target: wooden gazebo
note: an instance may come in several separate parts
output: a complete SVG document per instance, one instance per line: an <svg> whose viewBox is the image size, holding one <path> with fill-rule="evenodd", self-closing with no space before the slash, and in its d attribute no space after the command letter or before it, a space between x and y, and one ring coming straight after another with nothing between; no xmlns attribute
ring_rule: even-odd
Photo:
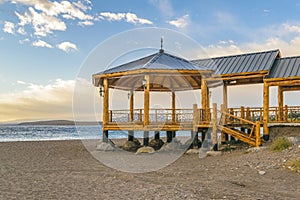
<svg viewBox="0 0 300 200"><path fill-rule="evenodd" d="M182 130L193 130L193 113L192 104L190 109L176 109L175 98L176 100L176 92L180 91L195 90L201 89L202 93L202 103L205 108L209 108L208 99L208 90L203 78L211 75L212 71L200 66L195 66L190 62L184 59L168 54L162 48L158 52L142 58L104 71L93 75L93 82L96 87L100 87L100 92L103 97L103 141L107 141L108 137L108 131L113 130L124 130L128 131L128 140L133 140L134 131L144 131L144 145L148 145L149 135L149 131L156 131L155 138L159 137L159 131L167 131L167 141L170 141L175 131ZM128 91L130 95L130 108L127 110L109 110L109 89L116 89ZM155 109L151 109L150 100L150 93L154 91L157 92L168 92L172 93L172 108L163 110ZM134 91L139 91L144 92L144 107L141 109L134 108Z"/></svg>
<svg viewBox="0 0 300 200"><path fill-rule="evenodd" d="M149 131L155 131L155 139L159 139L159 131L167 131L167 142L170 142L175 135L175 131L182 130L191 131L195 142L200 131L204 134L208 128L212 128L213 144L217 146L217 130L222 132L222 142L227 142L228 135L254 146L261 145L260 127L263 126L263 136L264 140L269 140L269 127L270 123L300 122L300 107L284 106L282 92L300 90L300 57L281 58L280 51L276 50L196 60L189 61L169 54L160 48L159 52L107 70L93 75L93 82L95 86L100 88L100 93L103 97L103 141L108 142L108 130L121 130L128 131L128 140L133 141L134 131L144 131L144 145L148 146L149 138ZM263 84L263 107L254 107L228 108L228 100L227 87L235 85L245 85L248 84ZM187 109L178 109L175 102L176 92L201 89L201 109L195 104ZM109 110L109 89L116 89L128 91L130 102L128 110ZM152 109L150 103L150 92L171 92L171 109ZM215 87L223 85L223 105L218 111L216 103L211 106L209 96L209 88ZM269 90L270 86L278 86L278 107L269 107ZM144 108L134 108L134 91L144 92Z"/></svg>

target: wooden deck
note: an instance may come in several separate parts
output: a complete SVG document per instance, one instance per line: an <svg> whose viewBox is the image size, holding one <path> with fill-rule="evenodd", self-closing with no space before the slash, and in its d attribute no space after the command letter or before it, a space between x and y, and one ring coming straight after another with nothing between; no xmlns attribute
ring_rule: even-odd
<svg viewBox="0 0 300 200"><path fill-rule="evenodd" d="M149 109L149 122L145 125L144 118L144 109L124 110L110 110L108 123L103 124L103 131L116 131L120 130L127 131L193 131L195 132L207 130L208 128L212 128L213 132L221 131L222 135L222 141L225 141L225 136L230 135L253 146L258 146L261 144L260 139L260 127L264 125L263 108L261 107L247 107L223 109L219 110L209 109L199 109L195 104L193 109ZM283 107L269 107L269 119L268 124L295 124L300 123L300 106L285 106Z"/></svg>

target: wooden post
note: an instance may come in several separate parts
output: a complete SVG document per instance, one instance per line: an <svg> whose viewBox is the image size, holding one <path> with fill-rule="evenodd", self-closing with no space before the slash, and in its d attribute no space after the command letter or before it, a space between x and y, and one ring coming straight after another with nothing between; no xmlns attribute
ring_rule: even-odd
<svg viewBox="0 0 300 200"><path fill-rule="evenodd" d="M221 117L222 115L221 122L222 124L226 124L226 118L225 113L224 115L226 108L225 110L225 106L223 103L221 106ZM223 144L227 142L228 138L228 135L222 131L221 132L221 143L223 143Z"/></svg>
<svg viewBox="0 0 300 200"><path fill-rule="evenodd" d="M155 140L159 140L160 138L160 132L159 131L155 131L154 134L154 138Z"/></svg>
<svg viewBox="0 0 300 200"><path fill-rule="evenodd" d="M284 118L285 122L288 122L288 105L285 105L284 114Z"/></svg>
<svg viewBox="0 0 300 200"><path fill-rule="evenodd" d="M246 119L250 121L251 121L251 116L250 107L247 107L246 110ZM251 129L247 129L247 134L250 134L251 133Z"/></svg>
<svg viewBox="0 0 300 200"><path fill-rule="evenodd" d="M167 137L167 141L165 142L170 143L172 142L172 134L173 136L172 131L166 131Z"/></svg>
<svg viewBox="0 0 300 200"><path fill-rule="evenodd" d="M134 94L132 90L130 93L130 122L133 122L134 120Z"/></svg>
<svg viewBox="0 0 300 200"><path fill-rule="evenodd" d="M269 141L269 131L268 127L269 117L269 87L268 83L264 82L263 99L263 139L267 141L268 139Z"/></svg>
<svg viewBox="0 0 300 200"><path fill-rule="evenodd" d="M134 137L134 131L128 131L128 141L133 141Z"/></svg>
<svg viewBox="0 0 300 200"><path fill-rule="evenodd" d="M227 87L228 87L224 81L223 90L223 105L225 109L225 111L228 107L228 92Z"/></svg>
<svg viewBox="0 0 300 200"><path fill-rule="evenodd" d="M175 92L172 92L172 123L176 123L176 99Z"/></svg>
<svg viewBox="0 0 300 200"><path fill-rule="evenodd" d="M104 126L108 123L109 119L109 91L108 80L106 77L103 81L104 92L103 95L104 95L103 98L103 124Z"/></svg>
<svg viewBox="0 0 300 200"><path fill-rule="evenodd" d="M196 132L198 123L199 123L197 114L198 112L197 111L198 109L197 104L193 104L193 131Z"/></svg>
<svg viewBox="0 0 300 200"><path fill-rule="evenodd" d="M149 144L149 131L144 131L143 144L144 146L148 146Z"/></svg>
<svg viewBox="0 0 300 200"><path fill-rule="evenodd" d="M217 133L217 104L215 103L213 103L213 110L212 125L212 136L213 150L216 151L218 150Z"/></svg>
<svg viewBox="0 0 300 200"><path fill-rule="evenodd" d="M258 121L256 121L255 133L256 141L256 147L260 146L261 145L260 130L260 122Z"/></svg>
<svg viewBox="0 0 300 200"><path fill-rule="evenodd" d="M104 90L103 97L103 119L102 126L103 132L102 137L102 141L107 143L108 141L108 130L105 129L105 127L107 124L109 120L109 90L108 79L106 78L104 78L103 83Z"/></svg>
<svg viewBox="0 0 300 200"><path fill-rule="evenodd" d="M245 109L242 105L241 107L241 118L244 119L245 119ZM243 127L241 127L241 131L244 132L245 132L245 128ZM241 121L240 120L240 124L243 124L245 122Z"/></svg>
<svg viewBox="0 0 300 200"><path fill-rule="evenodd" d="M143 114L142 109L139 109L139 122L142 122L143 120Z"/></svg>
<svg viewBox="0 0 300 200"><path fill-rule="evenodd" d="M203 114L204 112L204 121L209 121L208 118L209 114L208 113L208 109L209 105L208 103L209 95L207 85L205 80L202 76L201 83L201 104L203 110L204 110Z"/></svg>
<svg viewBox="0 0 300 200"><path fill-rule="evenodd" d="M150 96L150 77L147 73L147 75L145 75L146 85L145 84L144 95L144 126L150 125L149 124L149 112Z"/></svg>
<svg viewBox="0 0 300 200"><path fill-rule="evenodd" d="M278 104L279 110L278 115L278 119L281 123L283 120L283 90L281 86L278 86Z"/></svg>

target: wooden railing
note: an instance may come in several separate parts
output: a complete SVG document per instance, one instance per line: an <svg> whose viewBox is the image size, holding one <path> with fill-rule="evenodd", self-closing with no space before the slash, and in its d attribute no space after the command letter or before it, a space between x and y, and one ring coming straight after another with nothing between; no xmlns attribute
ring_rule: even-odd
<svg viewBox="0 0 300 200"><path fill-rule="evenodd" d="M172 109L150 109L149 112L149 121L152 123L192 123L193 121L193 109L175 109L174 115ZM127 122L142 123L144 120L144 110L142 109L134 109L131 115L130 110L110 110L109 113L109 122L123 122L123 123ZM132 119L131 117L132 114Z"/></svg>
<svg viewBox="0 0 300 200"><path fill-rule="evenodd" d="M173 114L173 109L149 109L149 121L152 123L189 123L208 124L211 122L212 108L204 109L200 109L196 108L194 109L175 109ZM263 107L243 107L239 108L229 108L223 111L229 115L225 118L225 122L229 124L240 124L242 119L253 122L257 122L263 123ZM269 123L285 123L300 122L300 106L286 106L282 107L269 107ZM142 123L144 120L144 109L135 109L130 112L130 110L109 110L109 122L127 122Z"/></svg>
<svg viewBox="0 0 300 200"><path fill-rule="evenodd" d="M269 123L285 123L296 122L300 122L300 106L285 106L283 107L269 107ZM230 114L251 121L258 121L263 124L263 108L261 107L250 107L252 108L247 107L247 108L242 107L240 108L228 108L227 111ZM234 123L235 121L233 117L231 121L229 119L229 122Z"/></svg>

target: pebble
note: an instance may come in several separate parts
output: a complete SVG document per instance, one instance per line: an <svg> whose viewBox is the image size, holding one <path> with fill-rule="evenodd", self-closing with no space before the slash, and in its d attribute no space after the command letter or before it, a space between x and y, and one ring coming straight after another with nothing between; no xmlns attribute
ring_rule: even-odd
<svg viewBox="0 0 300 200"><path fill-rule="evenodd" d="M263 175L267 172L263 171L260 171L258 173L261 175Z"/></svg>

